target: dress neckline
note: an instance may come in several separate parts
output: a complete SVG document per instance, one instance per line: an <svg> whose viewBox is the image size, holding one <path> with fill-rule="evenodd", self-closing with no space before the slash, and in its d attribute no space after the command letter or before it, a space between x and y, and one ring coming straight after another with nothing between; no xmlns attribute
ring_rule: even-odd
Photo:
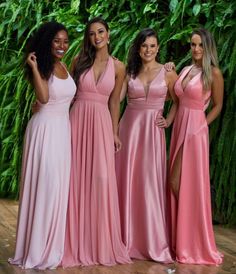
<svg viewBox="0 0 236 274"><path fill-rule="evenodd" d="M70 74L69 74L67 69L63 63L61 61L60 63L61 65L65 70L67 74L67 77L65 78L61 78L57 76L53 73L52 74L54 77L60 80L67 80L69 78Z"/></svg>
<svg viewBox="0 0 236 274"><path fill-rule="evenodd" d="M95 86L97 87L100 82L101 82L104 77L104 75L105 75L108 68L109 63L110 59L110 56L109 56L107 61L106 64L105 68L101 74L98 78L96 82L95 75L93 66L92 64L91 71L92 75Z"/></svg>
<svg viewBox="0 0 236 274"><path fill-rule="evenodd" d="M183 76L181 80L181 87L183 91L184 92L187 87L192 80L197 76L203 72L201 71L200 71L191 78L185 85L185 87L183 87L183 82L186 77L187 77L194 65L194 64L190 66L189 69L186 69L186 73L183 73Z"/></svg>
<svg viewBox="0 0 236 274"><path fill-rule="evenodd" d="M138 80L142 86L145 94L146 98L148 97L150 88L153 83L160 74L164 67L165 66L162 66L155 76L150 82L147 86L148 87L147 90L147 92L144 84L138 76L136 76L136 80L137 78Z"/></svg>

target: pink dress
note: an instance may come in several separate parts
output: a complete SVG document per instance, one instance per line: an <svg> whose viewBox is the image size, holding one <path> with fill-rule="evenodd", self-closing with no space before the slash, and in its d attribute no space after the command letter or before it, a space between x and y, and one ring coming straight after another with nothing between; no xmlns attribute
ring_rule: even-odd
<svg viewBox="0 0 236 274"><path fill-rule="evenodd" d="M188 82L184 90L182 87L182 81L190 70L192 66L188 66L181 74L175 85L175 92L179 99L179 107L175 119L172 132L170 155L170 171L172 170L173 164L176 156L180 148L183 147L179 196L178 204L172 192L171 195L172 221L172 245L175 252L177 261L182 263L197 264L220 264L223 258L216 248L212 223L210 188L209 165L209 152L208 129L204 111L208 104L210 97L210 91L204 92L201 80L201 73L198 74Z"/></svg>
<svg viewBox="0 0 236 274"><path fill-rule="evenodd" d="M61 261L64 250L64 240L66 221L66 214L68 198L70 171L71 149L71 131L69 117L69 107L76 90L76 87L72 78L68 75L68 79L60 79L53 75L48 79L49 93L49 100L47 104L41 105L40 111L34 114L28 124L25 135L21 183L20 205L19 210L15 255L13 259L9 259L10 263L18 265L24 268L36 268L40 269L53 268L57 267Z"/></svg>
<svg viewBox="0 0 236 274"><path fill-rule="evenodd" d="M168 263L172 262L169 245L169 238L167 224L166 193L166 153L165 130L155 125L155 121L158 116L162 114L168 89L166 85L165 76L165 70L163 66L150 85L146 96L144 86L137 76L135 79L130 78L128 85L128 104L119 125L119 132L122 143L122 148L116 155L116 169L120 204L122 231L123 239L128 248L131 258L142 259L151 259L159 262Z"/></svg>
<svg viewBox="0 0 236 274"><path fill-rule="evenodd" d="M114 141L111 117L108 107L108 99L114 87L115 81L115 70L113 57L109 57L106 68L96 84L92 67L82 74L80 84L77 90L76 100L71 110L70 116L72 128L72 162L67 221L65 248L65 252L62 263L64 267L80 265L86 266L99 264L106 265L113 265L117 263L126 263L130 262L128 253L121 239L120 222L117 187L115 172L114 155Z"/></svg>

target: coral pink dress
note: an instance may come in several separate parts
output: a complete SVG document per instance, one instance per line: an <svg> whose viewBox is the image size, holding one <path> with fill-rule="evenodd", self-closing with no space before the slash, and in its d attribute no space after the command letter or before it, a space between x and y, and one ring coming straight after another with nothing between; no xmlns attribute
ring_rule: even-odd
<svg viewBox="0 0 236 274"><path fill-rule="evenodd" d="M182 263L197 264L220 264L223 258L216 248L212 223L210 188L209 165L209 152L208 129L204 111L208 104L210 97L210 91L204 93L201 78L201 73L198 74L188 82L184 90L181 83L193 66L188 66L181 74L175 85L175 92L179 99L179 107L175 119L172 132L170 155L170 172L172 169L175 158L180 148L183 147L179 196L178 204L172 192L171 195L172 221L172 242L173 248L176 253L176 260Z"/></svg>
<svg viewBox="0 0 236 274"><path fill-rule="evenodd" d="M128 83L128 104L119 125L119 132L122 143L122 148L116 155L116 171L117 175L123 239L128 248L131 258L142 259L151 259L160 262L169 263L173 261L170 252L170 246L167 223L166 194L166 153L165 130L155 125L156 118L163 113L163 110L168 88L167 89L165 78L165 70L163 66L160 71L151 83L147 94L145 94L144 86L138 77L130 79Z"/></svg>
<svg viewBox="0 0 236 274"><path fill-rule="evenodd" d="M53 75L48 79L49 95L49 100L47 104L41 105L40 111L34 114L28 124L25 135L25 139L22 170L20 203L18 220L16 246L14 259L9 259L10 263L18 265L24 268L35 268L39 269L54 268L60 264L64 251L64 239L66 223L66 214L68 199L70 172L71 150L71 131L69 117L69 107L76 90L75 84L72 78L68 75L68 79L60 79Z"/></svg>
<svg viewBox="0 0 236 274"><path fill-rule="evenodd" d="M108 107L108 101L115 84L115 69L113 57L109 57L106 68L96 84L92 67L82 75L77 92L76 100L71 110L70 116L72 128L72 162L67 221L65 248L65 253L63 258L62 265L66 267L78 265L94 265L98 264L107 265L113 265L117 263L126 263L130 262L128 253L121 239L119 206L118 202L117 181L116 183L114 156L114 141L111 117Z"/></svg>

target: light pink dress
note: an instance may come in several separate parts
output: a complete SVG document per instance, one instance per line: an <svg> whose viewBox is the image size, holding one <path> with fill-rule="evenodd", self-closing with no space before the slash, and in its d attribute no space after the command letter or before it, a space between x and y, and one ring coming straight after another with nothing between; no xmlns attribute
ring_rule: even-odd
<svg viewBox="0 0 236 274"><path fill-rule="evenodd" d="M64 250L64 241L69 184L71 153L71 131L69 117L69 107L76 90L76 87L73 80L68 74L68 79L60 79L53 75L48 79L49 95L49 100L47 104L41 105L40 111L34 114L28 124L25 135L22 171L20 202L17 231L15 255L13 259L9 259L10 263L18 265L24 268L36 268L40 269L53 268L57 267L61 261Z"/></svg>
<svg viewBox="0 0 236 274"><path fill-rule="evenodd" d="M165 70L163 66L150 85L146 96L144 86L138 77L130 79L128 83L128 104L119 125L119 132L122 143L122 148L116 155L116 171L117 175L121 215L122 233L123 239L128 248L130 257L138 259L151 259L160 262L169 263L173 261L170 254L168 229L167 224L166 193L166 153L165 130L155 125L156 117L162 115L168 88L167 89L165 78Z"/></svg>
<svg viewBox="0 0 236 274"><path fill-rule="evenodd" d="M174 161L179 150L183 145L183 150L180 182L179 199L178 204L175 199L173 193L171 193L172 223L172 242L173 248L176 253L176 260L182 263L197 264L220 264L223 258L216 248L212 223L210 188L209 165L209 152L208 127L204 111L208 104L210 97L210 91L204 92L201 80L201 73L198 74L188 82L183 91L182 82L192 66L188 66L181 74L175 85L175 92L179 99L179 107L175 119L172 132L170 155L170 172L172 169Z"/></svg>
<svg viewBox="0 0 236 274"><path fill-rule="evenodd" d="M114 155L114 141L111 117L108 107L108 99L114 87L115 81L115 70L113 57L109 57L106 68L96 84L92 67L81 76L81 80L78 88L76 100L71 110L70 116L72 128L72 162L67 221L65 248L65 253L63 258L62 265L66 267L78 265L86 266L99 264L106 265L113 265L117 263L126 263L130 262L128 253L121 239L120 222L117 187L115 172Z"/></svg>

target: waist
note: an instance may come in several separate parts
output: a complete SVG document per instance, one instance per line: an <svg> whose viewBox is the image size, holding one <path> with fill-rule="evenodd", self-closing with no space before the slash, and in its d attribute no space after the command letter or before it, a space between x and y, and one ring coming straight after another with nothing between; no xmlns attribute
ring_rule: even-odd
<svg viewBox="0 0 236 274"><path fill-rule="evenodd" d="M190 109L203 110L204 110L204 102L200 101L197 101L189 98L183 97L184 98L179 97L179 106L182 106Z"/></svg>
<svg viewBox="0 0 236 274"><path fill-rule="evenodd" d="M151 101L132 99L129 98L127 107L131 108L132 109L144 109L142 110L149 109L158 110L163 110L164 106L164 102L156 101L158 102L152 101Z"/></svg>
<svg viewBox="0 0 236 274"><path fill-rule="evenodd" d="M78 92L75 99L81 101L90 101L100 103L106 105L107 105L109 98L109 96L93 92Z"/></svg>
<svg viewBox="0 0 236 274"><path fill-rule="evenodd" d="M53 104L49 103L47 104L40 104L39 114L40 113L48 112L53 113L57 113L64 114L69 113L69 109L70 103L66 103L62 104L58 103Z"/></svg>

